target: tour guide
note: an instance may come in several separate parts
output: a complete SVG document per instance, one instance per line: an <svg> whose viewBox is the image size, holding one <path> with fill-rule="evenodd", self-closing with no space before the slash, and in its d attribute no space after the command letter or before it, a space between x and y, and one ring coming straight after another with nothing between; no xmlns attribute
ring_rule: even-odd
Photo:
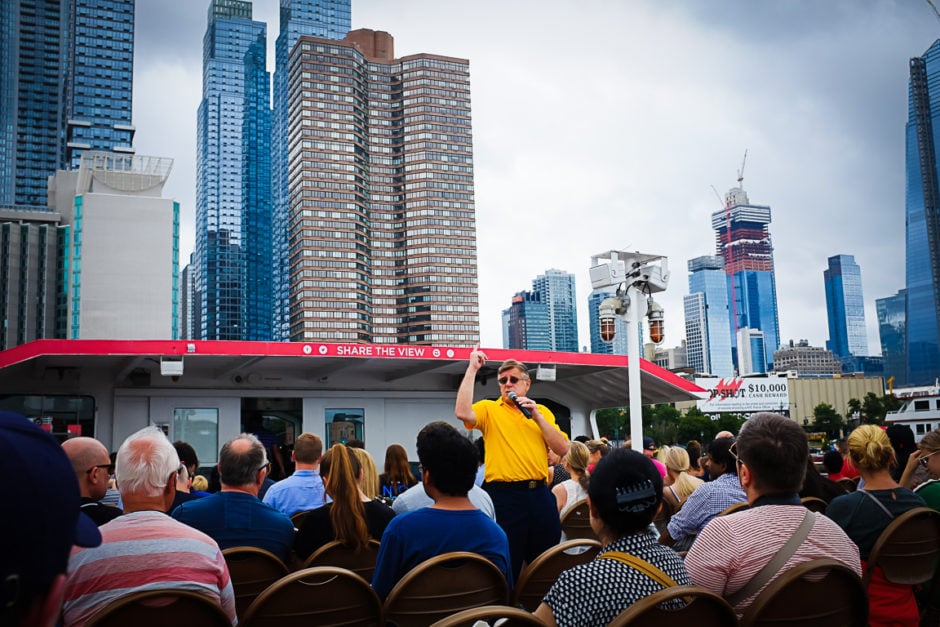
<svg viewBox="0 0 940 627"><path fill-rule="evenodd" d="M504 361L497 372L501 395L498 400L483 400L473 403L474 384L477 372L486 362L486 356L478 347L471 352L469 363L457 395L455 413L468 429L480 429L485 443L485 480L482 487L492 497L497 521L508 536L513 577L517 581L523 561L531 563L541 552L559 543L561 528L555 499L547 486L548 476L547 451L549 447L561 457L567 452L568 442L566 435L560 431L550 410L526 396L531 384L527 366L514 360Z"/></svg>

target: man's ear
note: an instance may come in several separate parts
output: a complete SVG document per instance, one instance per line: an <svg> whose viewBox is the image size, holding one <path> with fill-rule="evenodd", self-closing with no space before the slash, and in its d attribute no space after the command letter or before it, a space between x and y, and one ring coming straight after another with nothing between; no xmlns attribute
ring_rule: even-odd
<svg viewBox="0 0 940 627"><path fill-rule="evenodd" d="M741 486L745 488L753 484L753 478L747 465L745 464L738 464L738 475Z"/></svg>

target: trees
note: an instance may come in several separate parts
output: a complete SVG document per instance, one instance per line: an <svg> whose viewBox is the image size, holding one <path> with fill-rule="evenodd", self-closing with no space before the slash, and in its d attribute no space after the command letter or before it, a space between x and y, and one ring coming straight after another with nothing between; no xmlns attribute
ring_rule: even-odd
<svg viewBox="0 0 940 627"><path fill-rule="evenodd" d="M864 421L870 424L874 424L878 425L882 424L886 413L885 403L883 398L881 398L872 392L867 393L862 402L862 406L861 410Z"/></svg>
<svg viewBox="0 0 940 627"><path fill-rule="evenodd" d="M844 423L843 417L830 405L825 403L821 403L814 408L813 412L815 424L814 429L816 431L826 432L828 437L839 437L841 428Z"/></svg>

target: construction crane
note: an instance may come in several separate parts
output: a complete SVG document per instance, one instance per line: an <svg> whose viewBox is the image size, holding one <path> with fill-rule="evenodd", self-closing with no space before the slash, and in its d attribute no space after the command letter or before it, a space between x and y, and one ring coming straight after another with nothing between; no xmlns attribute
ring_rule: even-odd
<svg viewBox="0 0 940 627"><path fill-rule="evenodd" d="M737 171L737 182L739 188L743 189L744 169L745 169L747 153L747 149L746 148L743 156L741 168Z"/></svg>

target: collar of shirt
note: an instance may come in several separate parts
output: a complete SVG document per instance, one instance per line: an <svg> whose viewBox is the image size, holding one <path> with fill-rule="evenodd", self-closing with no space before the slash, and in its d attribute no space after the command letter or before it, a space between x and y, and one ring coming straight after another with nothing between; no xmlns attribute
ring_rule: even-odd
<svg viewBox="0 0 940 627"><path fill-rule="evenodd" d="M755 507L767 505L802 505L799 495L795 493L785 494L761 495L750 507Z"/></svg>

